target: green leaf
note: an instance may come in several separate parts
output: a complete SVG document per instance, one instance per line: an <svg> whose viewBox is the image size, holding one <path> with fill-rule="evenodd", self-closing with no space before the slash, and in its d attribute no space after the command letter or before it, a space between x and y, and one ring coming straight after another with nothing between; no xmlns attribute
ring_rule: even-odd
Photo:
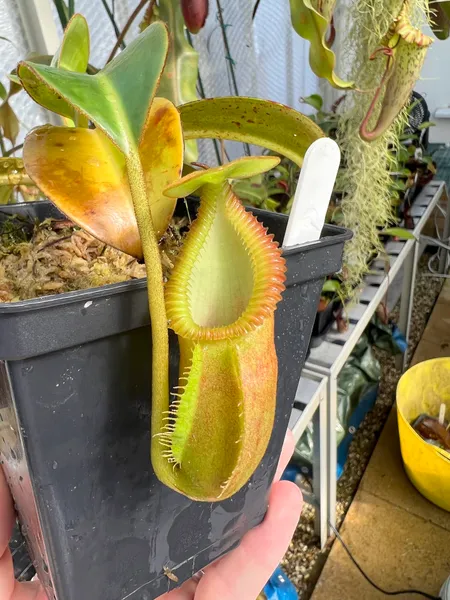
<svg viewBox="0 0 450 600"><path fill-rule="evenodd" d="M285 179L286 180L288 180L290 175L288 169L280 164L276 167L276 171L280 173L281 177Z"/></svg>
<svg viewBox="0 0 450 600"><path fill-rule="evenodd" d="M347 82L338 77L334 71L336 64L336 57L333 51L328 48L325 41L326 34L331 21L333 1L328 3L328 14L324 16L325 11L319 13L312 5L311 0L290 0L291 18L294 29L301 37L311 42L309 57L309 61L312 71L319 77L325 78L334 87L338 89L349 89L354 88L354 82Z"/></svg>
<svg viewBox="0 0 450 600"><path fill-rule="evenodd" d="M407 187L404 181L400 179L398 179L392 182L392 188L395 190L401 191L405 191L407 188Z"/></svg>
<svg viewBox="0 0 450 600"><path fill-rule="evenodd" d="M322 110L323 102L323 98L318 94L313 94L309 96L301 98L301 102L305 104L309 105L316 109L318 111Z"/></svg>
<svg viewBox="0 0 450 600"><path fill-rule="evenodd" d="M76 14L70 20L65 30L63 39L61 45L51 61L51 66L67 70L81 73L85 73L89 64L90 46L89 28L86 20L81 14Z"/></svg>
<svg viewBox="0 0 450 600"><path fill-rule="evenodd" d="M279 202L270 198L269 198L263 202L263 208L272 212L274 212L278 209L279 203Z"/></svg>
<svg viewBox="0 0 450 600"><path fill-rule="evenodd" d="M276 183L270 185L268 185L267 190L268 196L272 196L282 194L286 194L286 190L281 186Z"/></svg>
<svg viewBox="0 0 450 600"><path fill-rule="evenodd" d="M412 103L408 105L407 109L407 113L410 114L412 113L416 106L417 106L420 104L420 100L416 100L412 102Z"/></svg>
<svg viewBox="0 0 450 600"><path fill-rule="evenodd" d="M307 117L298 112L283 105L276 103L254 98L236 97L224 97L196 101L179 107L185 139L208 138L226 139L253 144L267 148L288 158L298 165L302 165L304 156L309 146L317 139L325 137L320 128Z"/></svg>
<svg viewBox="0 0 450 600"><path fill-rule="evenodd" d="M167 187L164 193L167 197L180 198L185 197L195 192L201 187L205 185L218 185L227 180L233 180L251 178L268 171L273 168L278 164L280 159L278 157L264 156L242 157L219 167L203 170L197 170L186 177L180 182L176 181L171 185Z"/></svg>
<svg viewBox="0 0 450 600"><path fill-rule="evenodd" d="M436 126L436 123L428 121L421 123L418 127L419 130L424 130L430 127L432 127Z"/></svg>
<svg viewBox="0 0 450 600"><path fill-rule="evenodd" d="M285 214L289 214L292 207L295 196L294 194L289 200L284 211Z"/></svg>
<svg viewBox="0 0 450 600"><path fill-rule="evenodd" d="M399 140L402 141L415 140L419 139L417 135L404 133L399 136Z"/></svg>
<svg viewBox="0 0 450 600"><path fill-rule="evenodd" d="M399 147L398 154L398 160L400 164L406 163L409 159L410 157L408 151L409 150L403 145Z"/></svg>
<svg viewBox="0 0 450 600"><path fill-rule="evenodd" d="M319 124L322 130L325 134L327 136L329 136L332 130L336 130L337 126L337 125L336 121L326 121L319 123Z"/></svg>
<svg viewBox="0 0 450 600"><path fill-rule="evenodd" d="M327 279L324 283L322 289L322 293L331 292L336 292L341 289L341 284L339 281L332 279Z"/></svg>
<svg viewBox="0 0 450 600"><path fill-rule="evenodd" d="M51 110L72 119L73 110L85 115L98 127L102 129L121 150L127 155L137 148L142 130L164 65L168 47L168 35L166 27L160 22L155 22L141 34L120 54L102 70L94 75L70 72L28 62L20 63L18 73L24 87L36 102L48 108L50 103L55 107ZM67 108L73 107L70 113Z"/></svg>
<svg viewBox="0 0 450 600"><path fill-rule="evenodd" d="M267 190L263 182L263 177L260 175L248 179L235 181L232 186L235 194L243 201L249 203L254 206L259 207L267 198Z"/></svg>
<svg viewBox="0 0 450 600"><path fill-rule="evenodd" d="M415 239L413 233L409 230L403 228L397 227L391 227L393 228L388 228L384 229L379 233L381 234L400 238L401 239Z"/></svg>
<svg viewBox="0 0 450 600"><path fill-rule="evenodd" d="M0 81L0 98L5 101L8 95L8 91L7 93L6 89L2 83Z"/></svg>

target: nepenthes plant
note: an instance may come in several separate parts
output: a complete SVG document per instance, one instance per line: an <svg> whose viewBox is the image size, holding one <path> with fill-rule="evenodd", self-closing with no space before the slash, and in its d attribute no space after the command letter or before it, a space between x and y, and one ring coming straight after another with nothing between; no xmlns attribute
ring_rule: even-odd
<svg viewBox="0 0 450 600"><path fill-rule="evenodd" d="M271 434L276 401L277 361L274 344L274 310L282 295L285 265L279 247L250 213L246 212L234 194L228 181L256 175L276 166L277 157L248 157L216 169L198 170L181 179L184 140L200 137L215 137L250 142L281 153L300 164L308 145L323 135L319 128L302 114L274 103L246 98L226 98L198 101L177 108L168 100L155 96L168 51L168 29L160 22L153 23L102 70L92 76L74 69L23 62L17 67L21 84L35 101L74 122L80 118L88 127L60 127L48 125L32 130L24 145L24 161L29 176L67 216L99 239L145 261L152 334L152 464L160 481L193 499L213 501L229 497L245 484L262 458ZM166 288L163 281L158 242L170 222L178 198L199 191L200 207ZM172 400L169 391L169 325L178 335L180 350L180 380ZM66 52L72 45L65 37Z"/></svg>
<svg viewBox="0 0 450 600"><path fill-rule="evenodd" d="M402 109L408 102L414 85L420 74L428 48L433 40L411 24L406 3L392 27L385 44L375 52L371 59L382 52L387 58L385 72L375 93L367 114L360 127L360 134L362 139L369 142L379 137L391 126ZM373 129L369 131L369 123L374 113L383 90L384 91L377 121Z"/></svg>
<svg viewBox="0 0 450 600"><path fill-rule="evenodd" d="M384 251L378 232L397 223L397 217L393 209L392 172L395 168L391 149L400 147L400 138L408 118L406 107L430 46L431 39L422 32L423 26L435 21L434 31L444 38L448 35L449 3L430 0L354 0L347 2L340 0L290 0L292 24L296 32L311 43L309 59L312 70L335 88L344 90L337 113L338 119L335 133L344 161L339 177L339 191L342 195L341 206L343 224L354 232L353 239L346 245L344 261L346 276L342 290L345 297L353 297L369 267L372 256ZM335 74L341 71L342 80ZM337 36L329 35L335 31Z"/></svg>
<svg viewBox="0 0 450 600"><path fill-rule="evenodd" d="M367 56L367 60L375 60L382 56L386 56L386 68L374 92L369 89L357 91L372 94L372 101L360 128L360 135L363 140L369 142L376 140L391 126L409 99L412 89L420 74L428 48L433 40L412 24L411 20L417 11L412 0L393 0L384 12L387 18L392 15L389 29L379 40L379 46ZM336 0L290 0L291 18L294 30L311 44L309 59L310 65L315 74L326 79L334 88L346 90L356 89L355 81L344 81L335 73L336 57L327 38L327 33L333 22L333 16L336 9ZM435 28L445 37L448 2L438 6L435 19L440 21ZM375 19L376 10L374 0L364 0L355 5L355 9L361 13L373 14ZM372 130L369 125L378 112L378 117ZM355 51L357 62L362 59ZM377 10L383 10L381 1ZM367 52L367 45L363 50Z"/></svg>

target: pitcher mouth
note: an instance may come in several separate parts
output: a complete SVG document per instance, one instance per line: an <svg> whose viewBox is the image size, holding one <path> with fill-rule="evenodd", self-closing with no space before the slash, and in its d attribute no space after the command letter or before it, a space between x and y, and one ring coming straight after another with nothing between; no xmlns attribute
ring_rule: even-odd
<svg viewBox="0 0 450 600"><path fill-rule="evenodd" d="M166 286L166 303L169 325L178 335L193 340L215 340L235 338L251 331L263 323L265 318L271 315L280 299L284 286L286 267L279 248L267 231L252 214L247 212L227 184L222 198L213 198L213 194L204 194L196 221L191 225L196 235L189 236L182 250L184 268L176 270Z"/></svg>

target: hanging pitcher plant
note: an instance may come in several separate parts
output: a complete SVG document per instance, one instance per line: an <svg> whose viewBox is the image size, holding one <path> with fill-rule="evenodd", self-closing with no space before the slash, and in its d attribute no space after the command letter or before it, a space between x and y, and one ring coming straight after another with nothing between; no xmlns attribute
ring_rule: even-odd
<svg viewBox="0 0 450 600"><path fill-rule="evenodd" d="M384 251L378 232L396 224L396 216L393 209L391 172L394 168L392 149L398 147L407 116L406 109L414 85L420 74L431 39L421 31L423 25L430 23L438 36L445 39L450 29L450 2L434 0L335 0L290 0L291 18L294 30L302 37L310 42L309 58L311 69L335 88L345 90L344 101L340 103L334 135L344 157L343 166L338 177L342 224L354 231L354 236L344 250L345 278L342 291L346 298L354 298L374 255ZM340 33L339 62L332 49L335 30ZM345 66L345 80L335 74L340 65Z"/></svg>
<svg viewBox="0 0 450 600"><path fill-rule="evenodd" d="M224 98L192 102L177 109L169 99L155 96L169 49L168 31L162 21L155 21L102 70L93 75L67 68L22 62L17 69L21 84L34 100L73 122L90 123L90 127L45 125L32 131L25 140L24 161L28 175L70 219L104 242L145 261L152 334L152 463L160 481L193 499L213 501L229 497L245 484L262 458L271 435L276 403L277 363L274 341L274 311L282 293L285 267L280 249L257 220L243 208L227 181L256 175L276 166L278 158L268 157L244 158L220 168L196 171L180 180L183 163L183 138L214 137L254 143L282 153L301 165L306 148L323 133L305 116L278 104L247 98ZM158 244L171 219L177 199L198 190L200 194L200 208L165 290ZM178 334L181 354L179 383L172 399L169 390L169 358L168 325ZM62 46L66 53L72 46L73 23L66 33Z"/></svg>
<svg viewBox="0 0 450 600"><path fill-rule="evenodd" d="M432 42L431 38L412 25L410 20L413 9L410 0L400 0L397 15L385 43L368 57L369 61L377 59L382 55L386 57L386 68L377 88L366 116L361 124L360 135L366 141L373 141L382 135L392 124L409 99L412 89L420 74L428 48ZM334 39L334 15L336 0L290 0L291 18L294 30L311 44L309 59L311 68L316 75L325 79L336 89L355 89L355 83L343 80L335 74L336 57L331 49L330 39ZM435 33L443 39L447 36L450 22L450 2L446 1L440 3L435 3L430 8L435 15L434 26ZM379 104L383 91L382 106L375 126L370 131L370 124ZM366 12L371 11L371 2L364 2ZM398 2L390 3L389 10L395 10ZM327 40L327 32L332 31L331 37Z"/></svg>
<svg viewBox="0 0 450 600"><path fill-rule="evenodd" d="M375 140L389 128L409 99L414 85L420 74L428 48L433 40L411 24L408 14L408 6L406 3L393 28L392 34L386 46L376 51L371 58L372 61L380 52L387 57L385 71L366 116L361 125L360 134L362 139L369 142ZM377 122L373 129L369 131L369 125L383 90L385 89Z"/></svg>

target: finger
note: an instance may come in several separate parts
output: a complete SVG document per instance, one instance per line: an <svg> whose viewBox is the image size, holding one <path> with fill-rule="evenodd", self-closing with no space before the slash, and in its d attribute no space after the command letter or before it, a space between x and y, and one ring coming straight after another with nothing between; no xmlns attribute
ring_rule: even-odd
<svg viewBox="0 0 450 600"><path fill-rule="evenodd" d="M157 600L194 600L196 590L198 583L191 579L182 584L180 587L157 598Z"/></svg>
<svg viewBox="0 0 450 600"><path fill-rule="evenodd" d="M15 521L15 513L13 503L3 470L0 467L0 596L1 600L47 600L47 596L45 595L39 582L27 583L19 583L15 581L13 563L8 544L11 537Z"/></svg>
<svg viewBox="0 0 450 600"><path fill-rule="evenodd" d="M15 583L12 559L8 546L11 536L14 524L14 510L9 489L2 469L0 467L0 598L9 600L12 595Z"/></svg>
<svg viewBox="0 0 450 600"><path fill-rule="evenodd" d="M291 430L287 428L287 430L279 461L277 469L275 476L274 481L279 481L293 453L295 448L295 444L294 437Z"/></svg>
<svg viewBox="0 0 450 600"><path fill-rule="evenodd" d="M9 549L4 549L2 556L0 558L0 598L8 600L12 598L13 593L15 585L13 564L11 554Z"/></svg>
<svg viewBox="0 0 450 600"><path fill-rule="evenodd" d="M28 582L20 583L16 582L13 594L11 600L48 600L47 596L38 582Z"/></svg>
<svg viewBox="0 0 450 600"><path fill-rule="evenodd" d="M0 468L0 556L2 556L10 541L15 521L15 514L12 500L8 485L2 468Z"/></svg>
<svg viewBox="0 0 450 600"><path fill-rule="evenodd" d="M274 481L278 481L292 456L295 444L292 432L288 429L285 437ZM198 583L191 580L189 580L179 588L163 595L158 598L158 600L193 600Z"/></svg>
<svg viewBox="0 0 450 600"><path fill-rule="evenodd" d="M273 485L270 496L268 513L263 523L245 535L239 547L206 570L205 576L200 580L194 600L209 600L214 597L223 600L254 600L258 595L273 573L283 556L290 542L298 522L302 505L302 496L298 486L285 480Z"/></svg>

